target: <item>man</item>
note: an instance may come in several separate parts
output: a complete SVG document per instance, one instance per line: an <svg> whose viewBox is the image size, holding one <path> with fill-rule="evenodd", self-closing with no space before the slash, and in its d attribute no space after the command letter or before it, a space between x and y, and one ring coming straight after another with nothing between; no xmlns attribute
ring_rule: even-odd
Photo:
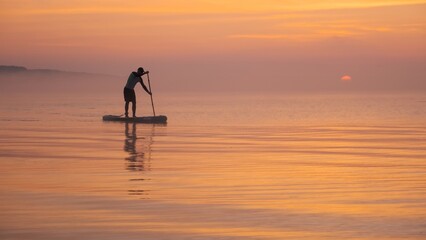
<svg viewBox="0 0 426 240"><path fill-rule="evenodd" d="M128 117L128 114L129 102L132 102L132 107L133 117L136 117L136 97L135 93L134 88L138 82L140 82L143 88L148 94L152 95L152 94L147 88L144 84L143 81L142 76L149 73L149 71L145 72L143 68L139 67L137 71L138 72L132 72L129 76L123 92L124 92L125 108L125 116Z"/></svg>

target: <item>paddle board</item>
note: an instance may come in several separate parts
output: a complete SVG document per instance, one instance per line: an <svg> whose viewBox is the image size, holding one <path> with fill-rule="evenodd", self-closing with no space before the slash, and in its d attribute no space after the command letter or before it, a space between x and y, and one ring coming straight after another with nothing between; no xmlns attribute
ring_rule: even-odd
<svg viewBox="0 0 426 240"><path fill-rule="evenodd" d="M167 123L167 117L162 115L158 116L135 117L128 117L113 115L104 115L102 119L104 120L102 121L112 121L121 122L140 123Z"/></svg>

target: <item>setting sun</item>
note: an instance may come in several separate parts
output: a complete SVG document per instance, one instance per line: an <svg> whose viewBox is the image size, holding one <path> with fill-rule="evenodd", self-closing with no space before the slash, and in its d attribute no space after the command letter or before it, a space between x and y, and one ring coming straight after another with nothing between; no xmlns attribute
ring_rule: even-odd
<svg viewBox="0 0 426 240"><path fill-rule="evenodd" d="M345 75L341 77L341 80L346 82L347 81L351 81L352 79L352 77L348 75Z"/></svg>

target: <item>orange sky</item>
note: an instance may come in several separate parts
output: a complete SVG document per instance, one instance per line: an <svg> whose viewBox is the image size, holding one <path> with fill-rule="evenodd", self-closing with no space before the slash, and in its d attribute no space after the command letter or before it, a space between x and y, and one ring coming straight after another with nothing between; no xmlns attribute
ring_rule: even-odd
<svg viewBox="0 0 426 240"><path fill-rule="evenodd" d="M191 81L227 79L245 78L254 88L256 79L267 76L271 84L281 81L283 77L290 78L307 69L316 74L303 77L323 79L334 77L337 82L343 74L367 76L371 72L371 78L385 78L396 75L401 78L424 78L423 64L426 56L426 1L416 0L367 0L347 1L327 0L323 1L309 0L300 1L272 0L219 1L201 0L178 1L174 0L146 1L88 1L79 0L59 1L39 1L20 0L14 1L0 1L0 65L22 65L32 68L53 68L76 71L103 72L122 75L140 65L155 71L163 78ZM372 64L385 62L403 69L389 68L397 73L392 74L383 69L378 72L371 68ZM289 75L283 75L282 71L289 71ZM318 65L329 63L325 68Z"/></svg>

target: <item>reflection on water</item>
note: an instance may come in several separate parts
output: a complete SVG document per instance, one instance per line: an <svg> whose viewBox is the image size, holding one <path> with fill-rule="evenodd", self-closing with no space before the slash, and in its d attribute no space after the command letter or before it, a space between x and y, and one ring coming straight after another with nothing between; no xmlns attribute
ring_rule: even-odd
<svg viewBox="0 0 426 240"><path fill-rule="evenodd" d="M127 169L131 171L142 171L149 170L149 164L151 156L150 147L152 143L153 130L148 134L138 138L136 130L136 123L125 123L125 140L124 151L130 155L124 159L127 161ZM136 144L137 141L139 145Z"/></svg>
<svg viewBox="0 0 426 240"><path fill-rule="evenodd" d="M426 200L426 109L424 103L396 99L403 107L388 101L368 102L376 108L361 108L338 100L335 105L319 100L315 102L326 107L320 109L309 100L295 104L280 105L272 101L253 110L250 104L235 102L231 110L226 104L212 104L207 109L199 102L191 101L186 105L178 101L165 111L174 120L165 127L141 124L105 123L98 118L103 113L83 112L84 104L75 103L75 108L57 106L57 100L48 105L15 107L13 112L0 104L0 156L0 239L107 239L111 240L134 239L208 239L212 240L227 239L361 239L365 240L386 239L425 239ZM262 117L265 112L277 113L270 116L275 124L269 126ZM30 116L38 122L15 121ZM63 115L48 115L64 110L69 112ZM338 121L329 121L328 115L337 117ZM197 118L201 125L193 124ZM200 107L194 111L194 103Z"/></svg>
<svg viewBox="0 0 426 240"><path fill-rule="evenodd" d="M141 189L142 187L142 182L150 179L148 179L143 177L143 171L150 171L151 153L151 146L153 142L154 131L155 125L148 125L152 127L143 129L146 131L141 132L141 136L138 137L137 130L137 123L131 123L125 122L125 130L124 151L129 155L125 157L126 165L127 170L136 172L138 175L129 180L137 183L136 187L128 190L128 195L149 195L149 191L145 189Z"/></svg>

